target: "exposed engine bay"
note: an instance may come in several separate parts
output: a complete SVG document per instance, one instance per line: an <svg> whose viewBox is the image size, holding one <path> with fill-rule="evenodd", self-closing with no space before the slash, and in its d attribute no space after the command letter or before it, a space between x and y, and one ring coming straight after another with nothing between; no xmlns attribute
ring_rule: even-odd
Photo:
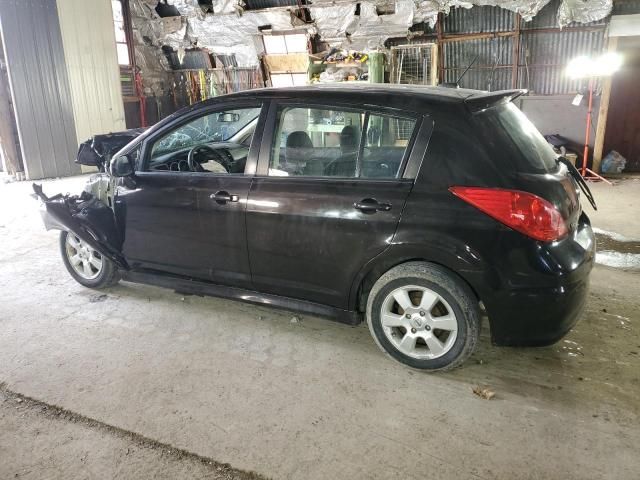
<svg viewBox="0 0 640 480"><path fill-rule="evenodd" d="M113 188L112 181L107 174L95 174L80 195L58 194L49 197L44 194L42 187L34 182L33 187L35 194L44 202L44 207L41 212L44 224L47 230L56 229L71 231L92 247L121 267L127 268L126 262L119 252L123 239L120 231L117 227L113 207L113 200L112 196Z"/></svg>
<svg viewBox="0 0 640 480"><path fill-rule="evenodd" d="M84 188L84 193L91 195L107 206L113 209L113 196L115 185L113 177L106 173L99 173L97 174L91 175Z"/></svg>
<svg viewBox="0 0 640 480"><path fill-rule="evenodd" d="M127 266L118 249L122 244L122 236L117 228L114 212L114 199L115 179L105 172L110 160L116 152L142 133L145 129L135 129L122 132L94 136L80 145L76 160L78 164L97 167L100 172L90 176L83 190L79 195L57 194L50 197L44 193L41 185L34 183L33 188L36 195L43 203L42 217L47 230L56 229L72 231L91 246L123 268Z"/></svg>
<svg viewBox="0 0 640 480"><path fill-rule="evenodd" d="M126 145L143 133L147 129L132 129L119 132L96 135L80 144L75 162L82 165L97 167L100 172L90 176L83 190L79 195L57 194L50 197L44 193L41 185L33 183L34 194L43 201L42 217L47 230L56 229L72 231L93 248L123 268L127 268L126 262L120 253L123 238L116 224L114 209L115 178L106 173L111 158Z"/></svg>
<svg viewBox="0 0 640 480"><path fill-rule="evenodd" d="M58 201L62 199L70 206L94 199L102 203L107 207L113 208L113 194L115 185L114 180L106 171L111 157L147 129L131 129L126 131L97 135L80 144L75 162L82 165L97 167L100 173L91 175L84 188L83 192L79 195L74 196L58 194L51 197L45 196L40 186L34 184L35 193L44 201Z"/></svg>

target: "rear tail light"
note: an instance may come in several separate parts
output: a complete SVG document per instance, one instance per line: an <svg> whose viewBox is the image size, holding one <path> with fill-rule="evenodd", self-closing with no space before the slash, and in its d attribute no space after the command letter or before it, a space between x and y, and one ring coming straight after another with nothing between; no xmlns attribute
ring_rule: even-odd
<svg viewBox="0 0 640 480"><path fill-rule="evenodd" d="M545 242L557 240L565 236L568 232L567 226L558 209L549 202L533 194L521 191L479 187L472 187L455 186L448 188L452 193L498 221L517 231L534 239Z"/></svg>

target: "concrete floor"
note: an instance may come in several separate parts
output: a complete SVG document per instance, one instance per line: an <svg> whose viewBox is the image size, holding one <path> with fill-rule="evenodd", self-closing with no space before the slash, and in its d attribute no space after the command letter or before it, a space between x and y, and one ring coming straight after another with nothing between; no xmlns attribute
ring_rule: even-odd
<svg viewBox="0 0 640 480"><path fill-rule="evenodd" d="M421 374L390 361L378 350L364 325L354 328L307 316L292 323L293 314L214 298L184 297L169 290L126 283L100 293L86 289L72 281L60 261L56 233L43 231L36 202L28 197L29 183L0 184L0 288L3 293L0 309L0 478L157 478L251 478L251 472L273 478L524 479L636 479L640 468L640 272L597 266L592 275L592 291L584 318L565 340L551 347L536 349L492 348L485 328L477 354L463 367L447 374ZM593 186L602 210L593 216L596 227L640 240L640 180L628 180L615 187ZM80 191L83 178L45 182L46 193ZM492 389L497 396L485 401L471 392L478 385Z"/></svg>

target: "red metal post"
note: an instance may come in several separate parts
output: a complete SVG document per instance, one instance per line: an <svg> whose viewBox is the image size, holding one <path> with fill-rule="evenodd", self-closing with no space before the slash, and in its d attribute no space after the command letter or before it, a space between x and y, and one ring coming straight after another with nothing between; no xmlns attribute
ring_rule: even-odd
<svg viewBox="0 0 640 480"><path fill-rule="evenodd" d="M589 95L587 117L586 123L585 140L585 144L584 148L583 157L582 169L581 173L583 177L586 176L587 168L588 153L590 134L591 125L592 117L593 95L593 77L590 77L589 82Z"/></svg>
<svg viewBox="0 0 640 480"><path fill-rule="evenodd" d="M588 152L590 133L592 121L593 97L593 91L595 82L594 77L590 77L589 82L589 96L587 117L585 137L585 145L583 155L583 161L581 170L581 174L585 180L602 181L612 186L612 183L603 177L587 167Z"/></svg>
<svg viewBox="0 0 640 480"><path fill-rule="evenodd" d="M136 71L135 76L135 81L136 93L139 100L140 110L140 117L141 127L147 127L146 114L146 100L144 95L144 91L141 73Z"/></svg>

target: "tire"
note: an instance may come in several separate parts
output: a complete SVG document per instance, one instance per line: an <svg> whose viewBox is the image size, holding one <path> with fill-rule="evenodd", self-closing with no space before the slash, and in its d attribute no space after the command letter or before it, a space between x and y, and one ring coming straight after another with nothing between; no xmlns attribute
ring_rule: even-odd
<svg viewBox="0 0 640 480"><path fill-rule="evenodd" d="M461 365L476 349L480 328L480 315L478 301L471 289L453 273L440 266L424 262L409 262L393 268L380 277L369 293L366 313L369 329L378 346L393 359L415 369L433 371L449 370Z"/></svg>
<svg viewBox="0 0 640 480"><path fill-rule="evenodd" d="M86 287L96 289L100 289L112 286L118 283L120 279L117 268L113 262L89 247L80 239L71 232L61 231L59 239L59 243L63 262L70 275L80 284ZM77 257L78 253L83 257L78 261L71 260ZM85 271L83 266L86 262L89 266L89 270ZM100 264L100 269L95 266Z"/></svg>

